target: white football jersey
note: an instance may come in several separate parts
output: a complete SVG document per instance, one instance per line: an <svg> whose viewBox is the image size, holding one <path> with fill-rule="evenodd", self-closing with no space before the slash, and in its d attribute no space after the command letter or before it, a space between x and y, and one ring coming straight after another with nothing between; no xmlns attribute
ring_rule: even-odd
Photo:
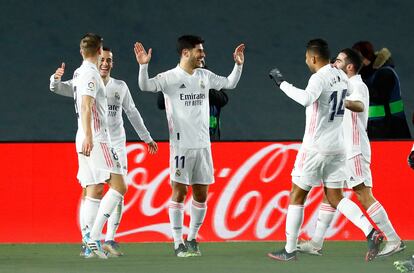
<svg viewBox="0 0 414 273"><path fill-rule="evenodd" d="M285 81L279 87L290 97L301 104L306 107L306 122L305 133L303 138L302 149L313 151L328 155L345 153L343 137L342 124L344 113L344 100L348 90L348 82L346 74L341 70L335 68L328 64L320 69L310 77L308 84L305 90L298 89Z"/></svg>
<svg viewBox="0 0 414 273"><path fill-rule="evenodd" d="M351 158L361 153L369 163L371 159L371 152L369 139L366 131L367 129L369 102L369 92L367 87L359 74L349 78L350 95L346 97L346 100L355 101L361 101L364 105L364 112L353 112L347 109L345 109L343 129L344 133L344 138L347 158Z"/></svg>
<svg viewBox="0 0 414 273"><path fill-rule="evenodd" d="M108 127L106 111L107 107L107 102L105 93L105 87L97 68L96 65L88 61L83 61L82 65L77 69L75 71L73 77L73 85L75 105L75 109L78 119L78 128L76 136L76 147L78 152L82 152L82 144L85 138L85 134L82 126L82 122L81 118L83 114L81 110L82 100L82 96L90 96L94 98L94 102L92 108L91 118L92 136L94 142L107 143L109 142L109 136L107 130Z"/></svg>
<svg viewBox="0 0 414 273"><path fill-rule="evenodd" d="M120 148L125 146L126 142L126 136L123 121L122 112L124 110L128 118L141 139L145 142L148 143L153 141L138 110L135 105L127 85L124 81L110 78L105 88L108 107L107 115L109 134L111 142L111 146L115 148ZM74 96L72 80L62 82L54 80L54 75L52 75L50 79L50 90L60 95L70 97Z"/></svg>
<svg viewBox="0 0 414 273"><path fill-rule="evenodd" d="M151 79L147 80L152 83L153 89L147 89L142 87L140 81L140 86L143 91L162 91L164 94L165 106L169 129L170 141L170 145L183 148L204 148L210 146L209 129L209 89L233 89L240 78L242 66L236 65L232 73L228 78L219 76L208 70L199 68L195 70L191 76L178 65L177 67L162 73ZM141 71L147 68L147 65L141 66L140 77L147 72Z"/></svg>

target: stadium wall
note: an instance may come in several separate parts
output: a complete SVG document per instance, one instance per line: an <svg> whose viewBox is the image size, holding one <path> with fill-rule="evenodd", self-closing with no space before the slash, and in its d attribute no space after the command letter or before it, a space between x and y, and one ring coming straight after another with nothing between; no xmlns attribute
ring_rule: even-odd
<svg viewBox="0 0 414 273"><path fill-rule="evenodd" d="M104 44L112 49L114 54L114 68L111 75L126 82L153 138L160 140L168 140L168 129L164 111L157 109L157 95L140 92L137 83L138 68L132 48L137 40L142 41L145 46L154 48L149 70L150 77L174 67L178 61L175 45L177 36L191 32L205 37L206 61L211 70L221 75L229 75L233 66L232 51L242 41L246 44L246 61L241 79L236 89L228 92L230 98L229 103L222 111L222 137L226 140L289 140L302 138L305 121L304 108L290 99L277 88L267 75L272 67L279 66L287 80L304 89L310 74L304 62L304 47L310 38L323 37L329 41L333 54L359 40L371 40L377 48L388 47L392 53L400 79L406 112L409 120L414 110L414 82L411 77L414 70L414 37L411 24L414 7L414 0L390 1L386 0L310 1L241 0L237 1L221 0L183 0L179 1L161 0L152 1L78 0L45 1L27 0L1 0L0 7L2 14L0 18L0 52L6 54L0 63L1 79L0 98L0 141L73 141L76 131L73 100L49 93L49 77L63 61L67 64L64 79L69 79L81 62L79 51L79 40L87 32L96 32L104 36ZM129 122L125 122L128 139L134 141L138 138Z"/></svg>
<svg viewBox="0 0 414 273"><path fill-rule="evenodd" d="M290 173L300 142L220 142L212 144L216 180L210 190L206 220L200 232L200 241L251 240L284 240L284 229L290 183ZM78 211L81 189L76 179L77 161L74 143L0 143L0 164L4 170L0 190L2 194L0 201L3 222L0 226L0 243L38 242L42 243L59 242L79 242ZM125 199L125 210L116 240L123 242L146 242L169 241L171 236L169 226L167 205L171 192L169 184L168 168L169 146L166 142L159 143L159 154L149 156L143 143L130 142L127 146L129 166L127 178L129 189ZM413 143L404 141L390 142L372 142L372 168L374 183L374 193L386 209L395 229L404 240L414 240L413 220L414 216L409 191L414 173L407 165L407 155ZM364 235L342 216L337 214L327 236L333 240L364 240ZM306 238L313 233L317 217L317 210L322 197L322 188L315 188L310 194L306 207L301 236ZM188 230L189 198L185 202L186 219L184 233ZM355 198L352 192L346 192L350 198Z"/></svg>

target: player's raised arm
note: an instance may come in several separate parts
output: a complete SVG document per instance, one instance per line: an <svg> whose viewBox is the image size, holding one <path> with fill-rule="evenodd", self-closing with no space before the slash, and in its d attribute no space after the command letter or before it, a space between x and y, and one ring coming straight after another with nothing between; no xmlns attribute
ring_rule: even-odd
<svg viewBox="0 0 414 273"><path fill-rule="evenodd" d="M55 73L50 77L50 83L49 90L57 94L68 97L73 97L73 89L72 80L63 82L61 81L63 74L64 76L65 68L65 63L62 63L60 67L56 69Z"/></svg>
<svg viewBox="0 0 414 273"><path fill-rule="evenodd" d="M318 99L322 91L320 82L319 84L320 79L316 77L312 76L309 80L308 84L305 90L296 87L284 80L284 78L282 74L278 68L274 68L269 72L269 76L284 93L289 97L300 104L304 106L308 106Z"/></svg>
<svg viewBox="0 0 414 273"><path fill-rule="evenodd" d="M213 73L211 73L210 78L211 88L216 90L227 89L225 90L233 89L236 87L240 79L244 62L244 53L245 45L243 44L239 44L241 45L237 46L233 54L233 56L235 63L234 67L231 73L227 78L216 75Z"/></svg>
<svg viewBox="0 0 414 273"><path fill-rule="evenodd" d="M134 46L134 51L136 58L137 62L140 66L138 78L138 82L139 88L143 91L157 92L157 86L156 81L153 77L153 79L149 79L148 70L148 64L151 59L152 53L152 49L150 48L147 52L141 42L136 42Z"/></svg>

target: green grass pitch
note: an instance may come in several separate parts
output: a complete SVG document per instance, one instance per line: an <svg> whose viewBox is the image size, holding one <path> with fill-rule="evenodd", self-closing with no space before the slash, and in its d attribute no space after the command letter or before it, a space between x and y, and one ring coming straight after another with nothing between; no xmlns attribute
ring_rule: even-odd
<svg viewBox="0 0 414 273"><path fill-rule="evenodd" d="M122 257L103 260L97 258L85 259L79 257L80 245L70 244L0 244L0 273L11 273L116 273L201 273L268 273L354 273L364 272L375 273L387 273L396 272L392 264L394 260L410 258L414 244L414 241L409 241L406 250L391 257L378 259L368 263L363 260L366 249L366 244L362 242L325 242L323 256L317 257L299 253L297 261L285 262L277 262L267 257L266 253L285 246L283 242L238 242L216 243L200 243L203 257L177 258L173 255L172 243L122 243L122 250L127 254Z"/></svg>

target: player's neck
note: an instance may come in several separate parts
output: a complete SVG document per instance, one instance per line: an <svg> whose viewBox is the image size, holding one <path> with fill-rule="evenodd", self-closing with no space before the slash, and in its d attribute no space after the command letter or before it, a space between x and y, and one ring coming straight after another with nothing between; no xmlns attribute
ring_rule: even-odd
<svg viewBox="0 0 414 273"><path fill-rule="evenodd" d="M92 63L96 65L97 69L98 67L98 59L95 55L94 57L84 57L84 61L87 61Z"/></svg>
<svg viewBox="0 0 414 273"><path fill-rule="evenodd" d="M328 64L330 63L328 62L319 62L315 64L315 72L316 72L321 68L327 65Z"/></svg>
<svg viewBox="0 0 414 273"><path fill-rule="evenodd" d="M106 86L110 79L110 75L108 74L107 76L103 77L101 75L101 77L103 81L105 86Z"/></svg>
<svg viewBox="0 0 414 273"><path fill-rule="evenodd" d="M186 72L191 75L194 73L194 69L193 66L192 66L187 62L185 62L181 60L179 64L180 67Z"/></svg>

